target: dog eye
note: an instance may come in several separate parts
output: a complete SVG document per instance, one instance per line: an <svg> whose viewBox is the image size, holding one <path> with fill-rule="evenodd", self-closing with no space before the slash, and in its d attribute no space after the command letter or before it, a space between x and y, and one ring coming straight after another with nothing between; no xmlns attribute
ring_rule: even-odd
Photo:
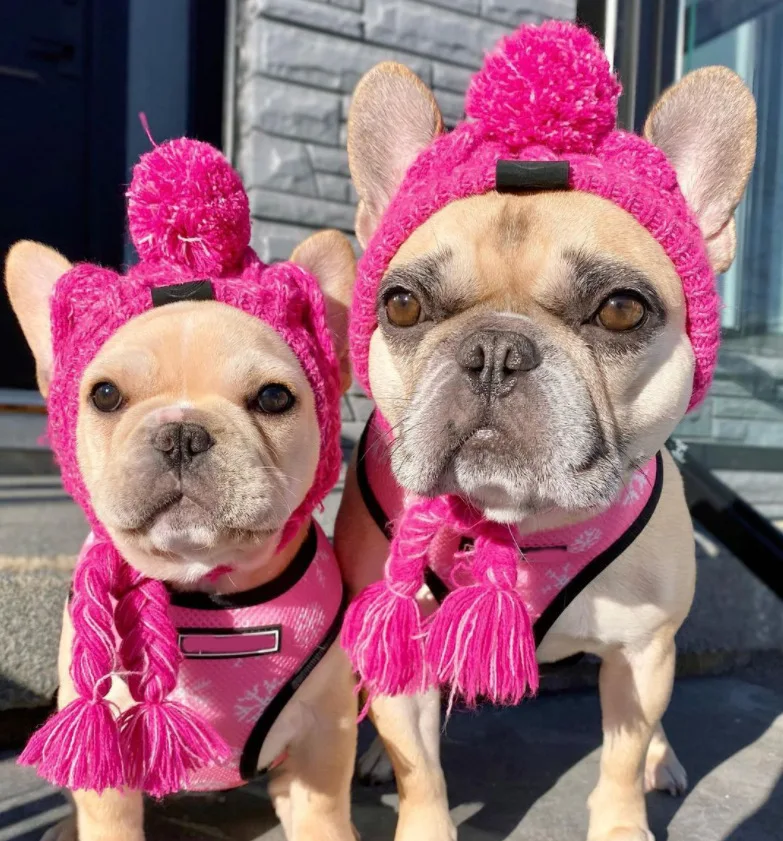
<svg viewBox="0 0 783 841"><path fill-rule="evenodd" d="M261 388L258 393L256 400L256 408L267 414L280 414L290 409L293 405L295 401L294 396L289 389L282 385L278 384L271 384Z"/></svg>
<svg viewBox="0 0 783 841"><path fill-rule="evenodd" d="M622 332L631 330L639 326L647 313L646 305L638 296L632 293L619 293L611 296L601 305L596 317L599 324L606 329L615 332Z"/></svg>
<svg viewBox="0 0 783 841"><path fill-rule="evenodd" d="M384 301L386 313L390 323L398 327L409 327L415 325L421 320L422 310L420 302L411 292L403 289L394 289L386 294Z"/></svg>
<svg viewBox="0 0 783 841"><path fill-rule="evenodd" d="M113 412L120 408L123 402L123 395L115 384L106 380L95 385L91 393L91 399L94 405L100 412L107 413Z"/></svg>

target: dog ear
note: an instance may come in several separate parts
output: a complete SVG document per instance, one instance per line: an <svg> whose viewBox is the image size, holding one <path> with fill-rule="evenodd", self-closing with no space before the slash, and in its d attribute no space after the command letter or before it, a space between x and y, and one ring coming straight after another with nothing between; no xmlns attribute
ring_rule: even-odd
<svg viewBox="0 0 783 841"><path fill-rule="evenodd" d="M11 304L36 361L36 373L39 389L45 398L48 393L53 359L50 320L51 297L55 284L60 277L71 268L70 262L54 249L32 241L19 241L8 252L5 264L6 287Z"/></svg>
<svg viewBox="0 0 783 841"><path fill-rule="evenodd" d="M418 155L443 129L442 115L432 93L416 75L405 66L394 62L385 62L376 66L361 78L353 94L348 123L348 150L350 171L360 199L356 217L356 235L363 248L375 229L385 209L401 182L408 168Z"/></svg>
<svg viewBox="0 0 783 841"><path fill-rule="evenodd" d="M335 230L324 230L311 236L295 248L290 258L316 278L325 297L327 322L332 335L340 364L341 381L344 391L351 385L348 338L348 312L350 307L355 274L356 260L352 246L346 236Z"/></svg>
<svg viewBox="0 0 783 841"><path fill-rule="evenodd" d="M699 69L687 75L677 84L664 93L649 115L644 128L645 137L665 153L675 169L681 190L695 214L707 244L710 261L716 273L725 272L733 262L736 246L734 212L742 197L755 160L757 124L755 102L751 93L739 76L727 68L718 66Z"/></svg>

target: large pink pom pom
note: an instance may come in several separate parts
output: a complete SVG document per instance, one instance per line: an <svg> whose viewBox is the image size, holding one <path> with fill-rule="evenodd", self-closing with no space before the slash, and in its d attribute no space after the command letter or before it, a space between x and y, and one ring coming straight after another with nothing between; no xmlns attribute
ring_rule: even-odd
<svg viewBox="0 0 783 841"><path fill-rule="evenodd" d="M134 244L142 260L161 260L183 266L198 274L217 275L239 263L250 241L250 215L248 199L239 176L220 152L209 144L185 138L165 142L142 157L134 168L132 182L127 194L129 229Z"/></svg>
<svg viewBox="0 0 783 841"><path fill-rule="evenodd" d="M483 68L473 77L466 99L466 113L481 124L487 138L504 140L512 149L541 144L557 153L590 153L615 126L618 100L621 89L597 40L586 30L568 22L551 21L538 26L526 25L502 40L485 61Z"/></svg>

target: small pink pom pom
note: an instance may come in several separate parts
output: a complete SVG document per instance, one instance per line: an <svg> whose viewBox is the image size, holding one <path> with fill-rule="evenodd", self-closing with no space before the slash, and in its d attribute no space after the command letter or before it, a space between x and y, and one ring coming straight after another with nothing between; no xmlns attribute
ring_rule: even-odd
<svg viewBox="0 0 783 841"><path fill-rule="evenodd" d="M502 140L514 149L540 144L557 153L590 153L615 126L618 100L621 89L598 42L587 30L567 22L550 21L538 26L524 26L501 41L495 51L488 55L482 68L473 78L466 97L466 114L480 123L487 138Z"/></svg>
<svg viewBox="0 0 783 841"><path fill-rule="evenodd" d="M160 260L187 268L198 274L217 275L239 264L250 240L250 215L248 199L239 176L220 152L209 144L181 137L162 144L143 156L134 168L132 182L127 194L129 229L134 244L142 260Z"/></svg>

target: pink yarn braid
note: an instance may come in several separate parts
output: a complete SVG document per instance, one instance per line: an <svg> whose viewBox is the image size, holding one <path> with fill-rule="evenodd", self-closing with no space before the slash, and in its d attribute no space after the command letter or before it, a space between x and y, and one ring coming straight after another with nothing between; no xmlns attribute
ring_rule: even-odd
<svg viewBox="0 0 783 841"><path fill-rule="evenodd" d="M145 577L125 563L122 568L114 621L122 640L119 651L129 689L136 704L124 712L119 719L120 741L125 764L127 784L158 798L185 789L191 771L222 762L230 756L228 747L212 726L192 710L167 698L175 688L182 656L178 643L178 633L168 614L169 596L164 583Z"/></svg>
<svg viewBox="0 0 783 841"><path fill-rule="evenodd" d="M525 603L516 587L520 552L509 529L482 519L480 514L455 497L447 496L415 502L405 512L392 542L383 581L370 585L357 596L346 614L341 640L369 697L420 692L433 683L451 688L450 706L458 695L471 707L483 698L501 704L514 704L538 690L538 671L532 625ZM474 539L474 547L463 555L479 582L451 591L425 628L415 596L423 584L428 552L437 533L444 527Z"/></svg>
<svg viewBox="0 0 783 841"><path fill-rule="evenodd" d="M46 722L32 737L18 761L25 765L38 766L39 774L54 784L74 790L137 789L158 798L183 789L191 771L228 759L229 748L206 721L193 711L167 698L175 687L181 658L177 632L168 614L169 597L164 583L145 577L126 564L108 539L100 539L86 551L75 572L70 611L74 632L71 675L78 697ZM120 663L135 704L116 719L112 705L106 698ZM121 638L118 654L115 627Z"/></svg>
<svg viewBox="0 0 783 841"><path fill-rule="evenodd" d="M411 694L423 691L432 681L425 664L425 636L416 595L423 585L429 547L432 540L442 526L446 508L444 498L433 500L422 500L412 504L400 522L387 559L384 580L371 584L360 593L347 609L341 636L341 642L370 697L381 695Z"/></svg>
<svg viewBox="0 0 783 841"><path fill-rule="evenodd" d="M471 564L476 584L456 588L447 596L434 616L429 629L426 647L426 660L438 683L450 687L449 711L457 695L469 706L474 706L483 698L499 704L515 705L528 695L538 691L539 678L532 624L524 600L517 587L520 550L509 528L482 519L480 514L455 497L449 497L448 525L460 533L474 538L473 548L464 553L466 561Z"/></svg>
<svg viewBox="0 0 783 841"><path fill-rule="evenodd" d="M95 543L85 554L76 568L70 611L74 632L72 661L70 671L77 697L40 727L29 741L19 760L22 765L37 766L40 775L56 785L73 790L89 788L100 792L109 788L120 788L125 784L118 725L106 696L111 686L111 674L116 671L117 658L111 597L112 585L123 562L116 550L107 539Z"/></svg>

